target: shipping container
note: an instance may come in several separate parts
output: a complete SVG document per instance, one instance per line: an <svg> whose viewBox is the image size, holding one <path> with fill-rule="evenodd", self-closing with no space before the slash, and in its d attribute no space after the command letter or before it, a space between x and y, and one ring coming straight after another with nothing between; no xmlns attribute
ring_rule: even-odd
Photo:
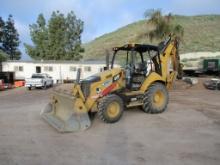
<svg viewBox="0 0 220 165"><path fill-rule="evenodd" d="M210 72L216 73L220 73L220 59L204 59L203 64L203 68L204 72L207 72L205 73L209 72L212 73Z"/></svg>

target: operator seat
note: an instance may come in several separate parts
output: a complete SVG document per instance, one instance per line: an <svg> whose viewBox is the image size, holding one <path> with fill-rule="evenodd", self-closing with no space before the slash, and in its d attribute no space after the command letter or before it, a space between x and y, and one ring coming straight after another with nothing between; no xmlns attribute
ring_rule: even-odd
<svg viewBox="0 0 220 165"><path fill-rule="evenodd" d="M128 77L129 77L126 81L126 85L128 89L136 90L140 90L139 89L145 78L147 74L147 63L145 62L142 62L134 64L133 70L129 70L127 78Z"/></svg>
<svg viewBox="0 0 220 165"><path fill-rule="evenodd" d="M146 75L147 73L147 62L143 61L145 62L142 62L135 64L135 73L134 74L142 75Z"/></svg>

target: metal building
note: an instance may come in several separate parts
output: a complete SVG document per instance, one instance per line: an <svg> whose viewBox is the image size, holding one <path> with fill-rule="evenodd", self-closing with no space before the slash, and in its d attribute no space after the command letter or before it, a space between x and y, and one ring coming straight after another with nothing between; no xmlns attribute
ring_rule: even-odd
<svg viewBox="0 0 220 165"><path fill-rule="evenodd" d="M46 73L50 75L53 79L55 83L58 82L62 82L65 80L74 80L76 77L77 69L80 68L81 70L81 78L85 78L93 74L103 71L103 69L105 65L105 61L82 61L78 62L74 61L5 61L7 62L2 62L2 71L5 72L15 72L15 79L18 80L25 80L25 78L30 78L33 73Z"/></svg>

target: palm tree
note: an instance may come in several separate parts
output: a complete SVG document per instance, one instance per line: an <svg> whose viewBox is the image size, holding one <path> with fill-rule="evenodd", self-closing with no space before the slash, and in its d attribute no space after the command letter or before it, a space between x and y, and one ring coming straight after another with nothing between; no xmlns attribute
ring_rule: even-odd
<svg viewBox="0 0 220 165"><path fill-rule="evenodd" d="M157 9L158 10L150 9L152 10L147 10L144 15L148 19L148 23L153 25L154 27L154 29L149 32L148 35L151 41L154 39L163 39L167 37L168 35L172 35L177 41L182 41L184 33L184 29L181 25L177 24L175 24L172 22L173 18L172 14L170 13L167 15L163 16L161 12L161 10ZM178 60L178 73L177 78L179 79L183 78L182 77L183 70L182 72L183 65ZM177 55L179 59L179 52L177 49Z"/></svg>
<svg viewBox="0 0 220 165"><path fill-rule="evenodd" d="M163 39L169 35L171 34L173 36L178 40L182 40L184 33L184 29L181 25L177 24L174 24L172 21L173 17L171 13L170 13L167 15L163 16L160 9L154 10L156 9L149 9L151 10L147 10L144 14L145 18L147 18L149 24L152 24L155 28L151 31L148 34L151 41L154 39Z"/></svg>

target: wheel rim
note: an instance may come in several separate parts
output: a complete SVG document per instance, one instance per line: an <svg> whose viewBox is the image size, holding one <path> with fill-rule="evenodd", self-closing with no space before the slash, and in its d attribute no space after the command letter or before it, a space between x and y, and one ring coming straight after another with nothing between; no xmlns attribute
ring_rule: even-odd
<svg viewBox="0 0 220 165"><path fill-rule="evenodd" d="M112 118L117 117L120 111L120 105L115 101L111 103L110 103L107 108L107 112L108 116Z"/></svg>
<svg viewBox="0 0 220 165"><path fill-rule="evenodd" d="M157 91L156 91L153 97L153 102L155 106L160 107L164 105L165 100L165 96L163 92L164 91L159 90Z"/></svg>

